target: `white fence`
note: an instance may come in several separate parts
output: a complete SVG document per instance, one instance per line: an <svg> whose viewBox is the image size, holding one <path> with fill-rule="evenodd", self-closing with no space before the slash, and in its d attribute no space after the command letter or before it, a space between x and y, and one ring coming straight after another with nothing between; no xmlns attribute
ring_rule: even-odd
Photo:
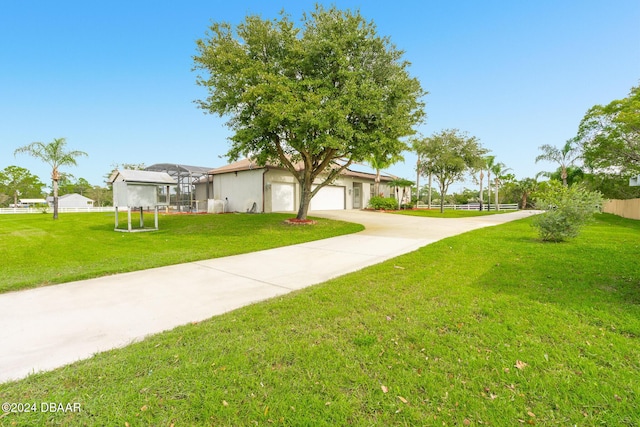
<svg viewBox="0 0 640 427"><path fill-rule="evenodd" d="M474 204L450 205L444 205L444 209L455 210L479 210L479 204ZM499 204L499 210L518 210L518 204ZM483 206L483 210L488 210L490 206L490 210L496 210L496 205L494 204L489 205L485 203ZM429 205L418 203L417 206L418 209L427 209ZM439 209L440 205L438 204L432 204L430 209Z"/></svg>
<svg viewBox="0 0 640 427"><path fill-rule="evenodd" d="M53 208L46 208L42 207L42 208L33 207L31 208L0 208L0 214L19 214L42 213L53 213ZM69 207L59 207L58 212L61 213L93 212L114 212L114 207L110 206L111 207L75 207L77 208Z"/></svg>

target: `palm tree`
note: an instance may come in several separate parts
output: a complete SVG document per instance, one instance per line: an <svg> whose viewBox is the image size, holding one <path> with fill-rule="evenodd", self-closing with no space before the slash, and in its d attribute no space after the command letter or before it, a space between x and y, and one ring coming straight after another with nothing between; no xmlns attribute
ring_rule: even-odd
<svg viewBox="0 0 640 427"><path fill-rule="evenodd" d="M487 210L490 211L491 199L491 176L492 168L494 167L495 163L495 156L491 155L484 157L484 167L486 168L487 174L488 185L487 188L488 192L488 196L487 205L488 205Z"/></svg>
<svg viewBox="0 0 640 427"><path fill-rule="evenodd" d="M76 150L70 151L65 151L66 142L66 138L58 138L47 144L40 142L34 142L28 145L19 148L15 150L14 155L20 153L26 153L34 157L39 159L48 164L52 167L53 194L54 208L53 219L58 219L58 183L61 176L59 169L62 166L67 166L76 165L76 158L82 156L88 156L85 152Z"/></svg>
<svg viewBox="0 0 640 427"><path fill-rule="evenodd" d="M500 162L492 164L490 170L494 175L494 189L496 210L500 210L499 207L499 189L500 181L505 173L506 172L511 169L506 167L505 163Z"/></svg>
<svg viewBox="0 0 640 427"><path fill-rule="evenodd" d="M562 148L557 148L546 143L538 148L544 153L536 157L535 161L545 160L557 163L560 165L562 182L565 187L567 186L567 168L573 164L581 155L579 148L574 145L574 139L568 139Z"/></svg>
<svg viewBox="0 0 640 427"><path fill-rule="evenodd" d="M479 210L482 211L484 202L483 197L483 190L484 172L483 168L479 168L478 170L479 194Z"/></svg>
<svg viewBox="0 0 640 427"><path fill-rule="evenodd" d="M525 178L521 180L516 182L516 188L519 194L520 198L519 204L521 209L526 209L528 204L530 195L537 190L539 184L537 181L538 174L533 178Z"/></svg>
<svg viewBox="0 0 640 427"><path fill-rule="evenodd" d="M376 174L374 188L374 194L379 197L380 193L380 174L381 170L386 168L400 161L404 160L403 156L399 154L388 155L385 153L373 153L367 160L370 165L376 170Z"/></svg>
<svg viewBox="0 0 640 427"><path fill-rule="evenodd" d="M398 203L398 209L402 208L401 207L401 200L404 200L406 193L406 188L409 187L409 188L413 185L413 181L408 180L403 178L397 178L397 177L387 183L395 188L395 193L396 199ZM399 192L400 187L402 190L402 197L400 197Z"/></svg>
<svg viewBox="0 0 640 427"><path fill-rule="evenodd" d="M485 169L489 174L490 172L488 165L487 165L489 157L494 157L492 156L485 157L480 157L477 161L472 170L473 179L479 184L479 210L482 211L484 203L483 189L484 181L484 176ZM476 179L476 173L478 174Z"/></svg>

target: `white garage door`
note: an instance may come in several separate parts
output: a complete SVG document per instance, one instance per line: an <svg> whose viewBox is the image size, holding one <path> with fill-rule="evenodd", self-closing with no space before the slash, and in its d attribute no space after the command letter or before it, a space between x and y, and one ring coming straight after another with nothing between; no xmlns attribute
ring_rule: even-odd
<svg viewBox="0 0 640 427"><path fill-rule="evenodd" d="M337 186L325 186L319 190L319 192L311 199L310 206L310 210L341 210L345 208L345 187Z"/></svg>
<svg viewBox="0 0 640 427"><path fill-rule="evenodd" d="M289 212L294 210L294 184L286 183L272 183L271 192L272 196L272 212L276 212L287 211Z"/></svg>

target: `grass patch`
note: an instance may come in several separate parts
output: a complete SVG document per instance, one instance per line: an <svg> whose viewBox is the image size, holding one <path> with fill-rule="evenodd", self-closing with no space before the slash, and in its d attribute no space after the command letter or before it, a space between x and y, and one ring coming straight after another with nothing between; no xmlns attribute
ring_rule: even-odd
<svg viewBox="0 0 640 427"><path fill-rule="evenodd" d="M364 228L360 225L317 218L317 225L293 227L283 223L291 214L161 215L159 219L160 231L137 233L114 232L114 213L62 213L56 222L48 215L0 215L0 272L0 292L4 292L107 275L211 258L221 257L300 243L360 231ZM120 226L126 225L126 213L120 215ZM153 223L153 214L145 214L145 222ZM133 222L138 225L138 217L134 215Z"/></svg>
<svg viewBox="0 0 640 427"><path fill-rule="evenodd" d="M392 213L404 215L425 217L446 218L462 218L492 215L514 212L505 210L499 211L458 210L449 209L440 214L440 209L417 209L415 210L407 210L389 211Z"/></svg>
<svg viewBox="0 0 640 427"><path fill-rule="evenodd" d="M479 230L437 242L422 249L320 285L155 336L120 350L109 351L53 372L35 375L22 381L0 385L0 401L81 403L82 413L6 414L0 421L8 425L230 425L452 425L635 426L640 424L640 273L640 222L600 214L597 221L571 242L558 244L540 243L528 219Z"/></svg>

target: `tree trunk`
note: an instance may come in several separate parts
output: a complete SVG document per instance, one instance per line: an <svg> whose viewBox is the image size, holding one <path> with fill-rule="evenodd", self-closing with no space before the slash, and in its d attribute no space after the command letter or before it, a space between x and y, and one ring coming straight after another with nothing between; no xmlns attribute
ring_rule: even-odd
<svg viewBox="0 0 640 427"><path fill-rule="evenodd" d="M431 209L432 199L432 175L430 172L428 182L428 209Z"/></svg>
<svg viewBox="0 0 640 427"><path fill-rule="evenodd" d="M561 170L561 177L563 184L564 188L568 186L567 180L567 176L568 176L566 167L563 166Z"/></svg>
<svg viewBox="0 0 640 427"><path fill-rule="evenodd" d="M479 200L479 210L482 211L483 209L483 183L484 175L481 169L480 173L479 178L480 187Z"/></svg>
<svg viewBox="0 0 640 427"><path fill-rule="evenodd" d="M376 196L380 196L379 188L380 186L380 169L376 169L376 174L374 188L374 195Z"/></svg>
<svg viewBox="0 0 640 427"><path fill-rule="evenodd" d="M58 180L54 178L53 183L53 218L54 220L58 219Z"/></svg>
<svg viewBox="0 0 640 427"><path fill-rule="evenodd" d="M53 209L54 207L53 218L54 220L58 219L58 191L60 175L58 169L54 164L52 171L52 176L51 174L53 186Z"/></svg>
<svg viewBox="0 0 640 427"><path fill-rule="evenodd" d="M417 170L416 181L416 205L415 207L417 208L420 198L420 160L418 157L416 169Z"/></svg>
<svg viewBox="0 0 640 427"><path fill-rule="evenodd" d="M488 192L487 209L489 211L490 211L491 201L491 174L489 171L487 175L488 180L488 184L487 188Z"/></svg>
<svg viewBox="0 0 640 427"><path fill-rule="evenodd" d="M443 185L440 185L440 213L444 213L444 207L445 195L445 191L446 191Z"/></svg>
<svg viewBox="0 0 640 427"><path fill-rule="evenodd" d="M498 192L499 188L498 189L499 182L498 178L495 178L495 202L496 210L500 211L499 204L499 196Z"/></svg>
<svg viewBox="0 0 640 427"><path fill-rule="evenodd" d="M302 182L300 182L301 188L301 197L299 209L297 214L296 219L303 220L307 218L311 197L311 184L312 184L311 180L305 180Z"/></svg>
<svg viewBox="0 0 640 427"><path fill-rule="evenodd" d="M527 192L524 192L521 198L521 204L520 209L524 210L525 209L526 209L528 194Z"/></svg>

